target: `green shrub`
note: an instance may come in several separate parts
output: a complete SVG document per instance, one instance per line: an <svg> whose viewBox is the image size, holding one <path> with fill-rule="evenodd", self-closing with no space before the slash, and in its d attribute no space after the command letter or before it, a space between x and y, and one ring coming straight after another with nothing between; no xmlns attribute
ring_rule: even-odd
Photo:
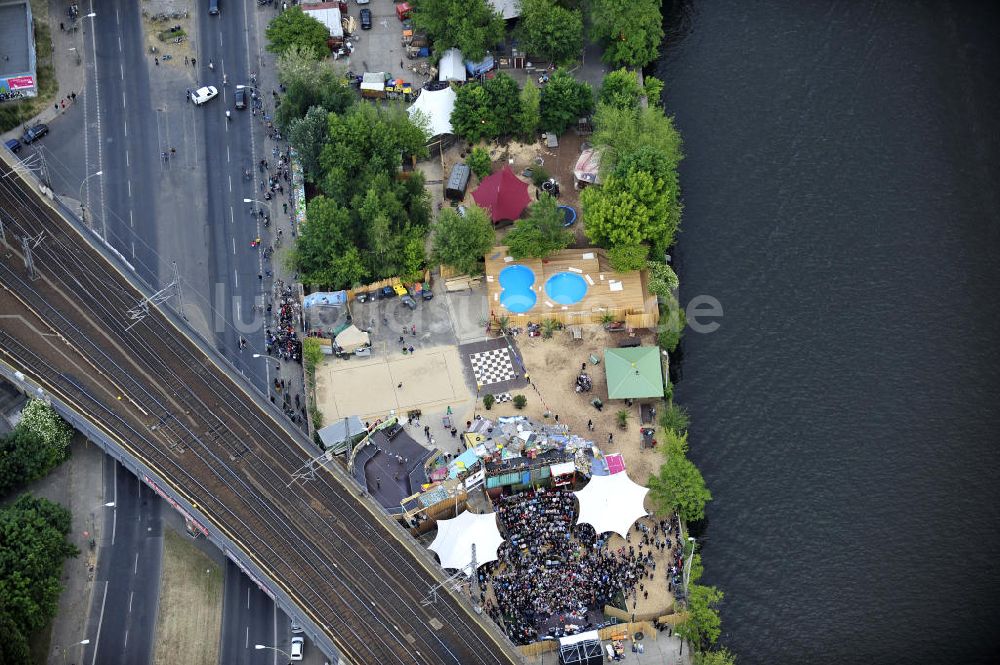
<svg viewBox="0 0 1000 665"><path fill-rule="evenodd" d="M550 176L548 172L541 166L534 166L532 169L532 182L536 187L540 187L545 181L549 180Z"/></svg>
<svg viewBox="0 0 1000 665"><path fill-rule="evenodd" d="M518 394L513 397L513 403L514 407L518 409L522 409L526 406L527 402L527 398L522 394Z"/></svg>
<svg viewBox="0 0 1000 665"><path fill-rule="evenodd" d="M481 180L492 172L492 161L488 152L484 147L476 146L471 152L469 156L466 160L466 163L474 174Z"/></svg>
<svg viewBox="0 0 1000 665"><path fill-rule="evenodd" d="M689 425L689 416L686 409L679 405L675 404L670 404L660 415L659 424L665 429L680 433L686 431Z"/></svg>
<svg viewBox="0 0 1000 665"><path fill-rule="evenodd" d="M495 397L491 394L486 394L483 398L483 405L486 410L490 410L495 403Z"/></svg>

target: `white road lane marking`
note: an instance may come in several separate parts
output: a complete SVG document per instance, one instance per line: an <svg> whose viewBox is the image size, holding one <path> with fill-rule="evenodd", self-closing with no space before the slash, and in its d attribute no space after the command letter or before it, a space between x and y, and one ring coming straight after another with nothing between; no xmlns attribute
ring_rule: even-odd
<svg viewBox="0 0 1000 665"><path fill-rule="evenodd" d="M233 191L231 175L228 178L229 189L230 193Z"/></svg>
<svg viewBox="0 0 1000 665"><path fill-rule="evenodd" d="M127 181L128 191L128 195L130 199L132 195L131 190L131 185L130 181L131 180Z"/></svg>
<svg viewBox="0 0 1000 665"><path fill-rule="evenodd" d="M131 246L133 259L137 258L136 257L135 248L135 243L133 242L132 241Z"/></svg>
<svg viewBox="0 0 1000 665"><path fill-rule="evenodd" d="M128 612L131 613L132 609L133 602L134 596L134 591L130 592L129 605L129 607Z"/></svg>
<svg viewBox="0 0 1000 665"><path fill-rule="evenodd" d="M126 148L125 155L126 161L126 165L127 167L130 166L130 161L129 152Z"/></svg>
<svg viewBox="0 0 1000 665"><path fill-rule="evenodd" d="M124 80L124 70L123 63L120 64L120 69L121 79Z"/></svg>
<svg viewBox="0 0 1000 665"><path fill-rule="evenodd" d="M130 227L134 227L133 212L131 208L129 211L129 215Z"/></svg>
<svg viewBox="0 0 1000 665"><path fill-rule="evenodd" d="M234 284L237 289L238 287L238 274L234 269Z"/></svg>
<svg viewBox="0 0 1000 665"><path fill-rule="evenodd" d="M133 575L137 574L137 567L139 555L138 551L135 556L134 566Z"/></svg>
<svg viewBox="0 0 1000 665"><path fill-rule="evenodd" d="M106 581L104 590L99 618L94 645L93 652L92 665L96 663L103 619L108 587L108 582Z"/></svg>
<svg viewBox="0 0 1000 665"><path fill-rule="evenodd" d="M236 250L235 237L233 237L232 240L233 253L234 255L236 254Z"/></svg>

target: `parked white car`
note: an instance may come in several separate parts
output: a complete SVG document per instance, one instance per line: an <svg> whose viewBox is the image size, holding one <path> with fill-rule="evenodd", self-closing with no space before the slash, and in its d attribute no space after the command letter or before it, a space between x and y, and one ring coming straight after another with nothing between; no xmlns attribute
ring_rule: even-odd
<svg viewBox="0 0 1000 665"><path fill-rule="evenodd" d="M290 660L295 661L299 661L303 660L304 652L304 638L300 637L293 637L291 641L290 652Z"/></svg>
<svg viewBox="0 0 1000 665"><path fill-rule="evenodd" d="M212 86L204 86L191 93L191 101L196 105L200 105L210 100L218 95L218 91L216 87Z"/></svg>

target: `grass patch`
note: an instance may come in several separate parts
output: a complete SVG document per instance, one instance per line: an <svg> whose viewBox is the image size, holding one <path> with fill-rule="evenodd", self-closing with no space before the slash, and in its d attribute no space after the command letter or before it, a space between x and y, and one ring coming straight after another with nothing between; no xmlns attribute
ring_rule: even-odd
<svg viewBox="0 0 1000 665"><path fill-rule="evenodd" d="M179 37L185 37L188 35L184 30L172 31L168 29L159 32L157 36L160 42L167 42Z"/></svg>
<svg viewBox="0 0 1000 665"><path fill-rule="evenodd" d="M154 665L173 665L181 662L187 665L214 665L218 664L223 592L223 573L220 567L194 546L191 538L169 529L164 529L164 540L160 603L157 618Z"/></svg>
<svg viewBox="0 0 1000 665"><path fill-rule="evenodd" d="M37 59L36 57L38 96L20 101L0 103L0 132L5 132L27 122L43 110L56 96L58 87L53 60L53 48L50 30L47 24L36 15L34 25Z"/></svg>

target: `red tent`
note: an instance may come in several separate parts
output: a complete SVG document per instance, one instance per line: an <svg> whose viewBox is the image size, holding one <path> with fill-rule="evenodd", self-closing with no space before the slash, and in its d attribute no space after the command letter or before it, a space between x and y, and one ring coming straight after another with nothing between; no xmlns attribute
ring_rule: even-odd
<svg viewBox="0 0 1000 665"><path fill-rule="evenodd" d="M503 170L486 177L472 194L477 205L490 211L492 221L496 223L502 220L517 220L530 202L531 198L528 192L528 185L516 176L509 166L505 166Z"/></svg>

